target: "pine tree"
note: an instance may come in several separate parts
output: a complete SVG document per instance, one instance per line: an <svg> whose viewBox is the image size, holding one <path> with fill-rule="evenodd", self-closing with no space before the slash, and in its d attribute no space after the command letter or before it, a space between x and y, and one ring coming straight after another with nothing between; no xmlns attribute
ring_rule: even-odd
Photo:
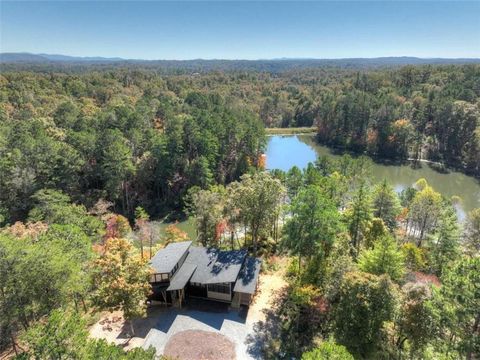
<svg viewBox="0 0 480 360"><path fill-rule="evenodd" d="M398 196L391 185L388 184L386 180L376 186L373 191L373 198L372 205L374 209L374 216L382 219L389 229L392 230L397 227L397 217L400 213L401 209L400 202Z"/></svg>
<svg viewBox="0 0 480 360"><path fill-rule="evenodd" d="M345 213L345 217L349 228L350 235L352 239L352 244L357 254L360 250L361 242L372 218L372 208L369 190L365 182L362 182L355 194Z"/></svg>
<svg viewBox="0 0 480 360"><path fill-rule="evenodd" d="M404 258L403 254L397 245L393 237L389 235L385 235L375 242L373 249L363 251L360 255L358 262L360 270L377 275L388 274L392 280L399 281L402 277L404 273Z"/></svg>

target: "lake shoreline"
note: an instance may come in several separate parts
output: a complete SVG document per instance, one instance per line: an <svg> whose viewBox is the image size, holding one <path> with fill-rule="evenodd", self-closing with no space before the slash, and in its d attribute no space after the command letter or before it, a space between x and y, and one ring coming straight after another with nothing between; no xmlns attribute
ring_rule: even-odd
<svg viewBox="0 0 480 360"><path fill-rule="evenodd" d="M314 163L319 157L326 156L333 159L338 158L345 154L355 157L366 156L372 160L372 179L377 182L387 179L394 187L399 192L412 185L420 178L424 178L438 191L447 197L458 196L463 200L458 212L462 218L472 209L480 207L480 179L451 168L445 168L430 160L396 159L385 159L347 151L339 148L334 148L320 144L312 134L293 134L291 135L274 135L268 137L268 145L266 151L266 168L287 171L293 166L297 166L302 169L306 167L309 162Z"/></svg>
<svg viewBox="0 0 480 360"><path fill-rule="evenodd" d="M342 155L347 154L353 157L365 156L369 158L375 163L388 166L390 165L394 166L409 165L413 168L421 168L421 164L426 164L433 170L442 174L459 173L477 180L480 185L480 178L474 174L467 173L463 167L457 167L450 164L426 159L416 159L412 158L400 159L395 159L371 155L372 154L363 153L345 149L320 142L315 139L313 140L320 146L324 146L331 150L332 154L337 155Z"/></svg>
<svg viewBox="0 0 480 360"><path fill-rule="evenodd" d="M272 136L276 135L281 136L295 135L302 134L315 134L318 128L314 127L296 127L294 128L265 128L265 129L267 136Z"/></svg>
<svg viewBox="0 0 480 360"><path fill-rule="evenodd" d="M383 165L390 166L410 165L414 168L421 168L421 166L415 164L421 163L422 164L426 164L433 170L442 174L448 174L452 172L458 172L474 179L480 184L480 177L473 174L468 173L464 171L464 168L441 162L425 159L416 159L412 158L402 159L394 159L371 155L366 153L357 152L343 148L330 145L330 144L319 142L316 138L316 128L296 128L292 128L292 133L267 133L267 137L276 136L285 136L306 135L311 136L317 145L325 147L329 149L332 155L343 155L347 154L353 157L366 156L376 163ZM284 128L269 128L275 130L286 129ZM302 132L302 129L306 132Z"/></svg>

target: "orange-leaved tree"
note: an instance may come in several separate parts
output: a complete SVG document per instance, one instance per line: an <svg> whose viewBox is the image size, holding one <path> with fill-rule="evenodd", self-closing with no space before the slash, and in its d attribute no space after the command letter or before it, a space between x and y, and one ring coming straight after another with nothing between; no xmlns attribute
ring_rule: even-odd
<svg viewBox="0 0 480 360"><path fill-rule="evenodd" d="M92 302L98 309L112 311L121 310L126 320L130 322L132 336L134 333L132 319L146 316L146 298L151 292L151 287L149 283L149 279L151 271L146 260L142 259L128 240L119 238L111 238L106 240L105 249L102 255L93 262L92 269L92 282L94 290L92 294Z"/></svg>

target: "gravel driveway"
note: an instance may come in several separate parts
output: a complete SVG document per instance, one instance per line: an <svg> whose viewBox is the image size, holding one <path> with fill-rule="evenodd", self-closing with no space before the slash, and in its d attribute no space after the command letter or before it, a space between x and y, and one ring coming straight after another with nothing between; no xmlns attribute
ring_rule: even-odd
<svg viewBox="0 0 480 360"><path fill-rule="evenodd" d="M223 335L232 341L235 345L235 349L237 360L241 360L256 359L248 351L248 347L246 343L248 334L252 332L252 326L247 324L244 316L238 311L216 312L209 312L185 309L167 308L158 316L158 321L154 327L150 330L145 339L143 346L145 348L154 347L159 355L163 353L165 346L170 338L175 334L182 331L191 330L199 330L215 332Z"/></svg>
<svg viewBox="0 0 480 360"><path fill-rule="evenodd" d="M264 330L270 323L266 317L266 313L272 306L276 294L282 291L287 284L284 279L284 273L285 265L279 261L280 268L273 273L261 275L258 289L253 302L247 312L243 311L228 310L228 305L205 300L196 302L191 301L192 308L179 309L170 307L166 308L159 308L155 313L153 319L149 319L149 324L155 324L149 331L145 338L143 346L145 348L152 346L157 349L157 354L163 354L165 346L172 336L179 332L189 330L201 330L214 332L222 334L235 344L236 360L243 360L262 359L264 339L270 337L270 332Z"/></svg>

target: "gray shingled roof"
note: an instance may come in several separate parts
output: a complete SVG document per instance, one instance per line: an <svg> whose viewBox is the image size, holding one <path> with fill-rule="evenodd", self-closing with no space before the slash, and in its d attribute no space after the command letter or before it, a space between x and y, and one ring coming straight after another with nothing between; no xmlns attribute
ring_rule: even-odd
<svg viewBox="0 0 480 360"><path fill-rule="evenodd" d="M241 270L237 281L233 290L236 292L246 293L251 294L255 293L256 287L258 280L259 274L261 267L261 260L257 258L251 257L247 257L243 266Z"/></svg>
<svg viewBox="0 0 480 360"><path fill-rule="evenodd" d="M166 289L169 291L183 289L187 283L189 281L197 266L193 264L185 263L184 263L171 280L170 283L169 287Z"/></svg>
<svg viewBox="0 0 480 360"><path fill-rule="evenodd" d="M191 247L185 263L193 264L197 266L196 270L190 280L192 282L207 284L230 282L234 282L237 278L246 255L246 250L220 251L216 249L198 247Z"/></svg>
<svg viewBox="0 0 480 360"><path fill-rule="evenodd" d="M156 273L167 273L171 272L174 267L189 248L192 242L189 241L182 242L172 243L168 245L164 248L158 251L155 255L150 261L152 267Z"/></svg>
<svg viewBox="0 0 480 360"><path fill-rule="evenodd" d="M209 269L210 278L204 283L208 284L221 283L235 282L237 278L247 253L245 250L235 250L231 251L220 251L214 264Z"/></svg>
<svg viewBox="0 0 480 360"><path fill-rule="evenodd" d="M219 250L193 246L189 248L189 253L185 261L185 263L193 264L197 266L197 269L191 278L191 282L204 283L209 277L208 271L205 270L212 266L218 254Z"/></svg>

